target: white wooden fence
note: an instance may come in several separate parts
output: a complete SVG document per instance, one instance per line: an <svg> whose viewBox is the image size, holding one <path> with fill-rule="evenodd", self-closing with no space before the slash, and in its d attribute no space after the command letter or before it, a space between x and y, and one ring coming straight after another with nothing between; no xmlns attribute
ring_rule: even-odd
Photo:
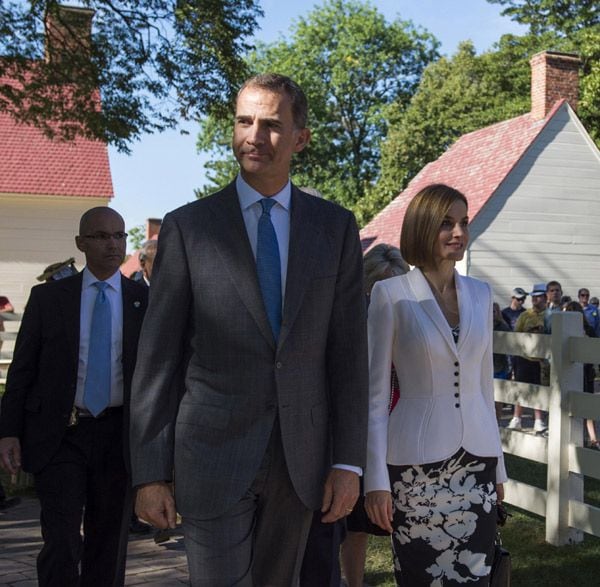
<svg viewBox="0 0 600 587"><path fill-rule="evenodd" d="M505 486L506 502L544 517L546 521L546 540L555 546L583 541L583 531L600 537L600 508L584 503L583 490L583 475L600 480L600 452L583 447L583 418L600 420L600 395L583 393L583 363L600 364L600 339L586 338L583 333L582 314L574 312L561 312L552 315L552 335L495 332L494 337L494 352L550 360L550 387L509 381L495 380L495 396L497 401L541 409L548 412L548 438L501 428L504 451L514 455L547 464L547 489L543 490L512 479Z"/></svg>

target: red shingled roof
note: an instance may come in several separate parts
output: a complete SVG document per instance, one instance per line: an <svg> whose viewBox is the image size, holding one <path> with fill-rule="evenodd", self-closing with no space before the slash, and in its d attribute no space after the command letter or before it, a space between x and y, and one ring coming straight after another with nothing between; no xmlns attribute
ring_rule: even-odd
<svg viewBox="0 0 600 587"><path fill-rule="evenodd" d="M444 183L462 192L466 196L469 203L469 215L472 220L495 192L503 181L519 161L551 118L566 100L558 100L544 120L533 120L530 113L474 131L459 138L439 159L426 165L397 197L361 230L360 234L364 251L377 243L387 243L398 247L402 224L406 208L416 193L429 184Z"/></svg>
<svg viewBox="0 0 600 587"><path fill-rule="evenodd" d="M7 113L0 113L0 194L27 194L61 196L99 197L108 198L113 197L113 189L110 171L107 145L99 141L79 137L71 141L50 140L38 129L32 126L19 124Z"/></svg>

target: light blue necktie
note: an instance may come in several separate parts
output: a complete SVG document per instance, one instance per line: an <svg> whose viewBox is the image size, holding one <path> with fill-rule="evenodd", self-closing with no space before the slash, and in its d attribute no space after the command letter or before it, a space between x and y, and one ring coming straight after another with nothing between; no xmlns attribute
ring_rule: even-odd
<svg viewBox="0 0 600 587"><path fill-rule="evenodd" d="M92 315L86 378L84 389L83 401L86 408L95 416L101 413L110 404L111 378L111 310L110 303L105 291L108 286L106 282L97 281L93 284L98 290Z"/></svg>
<svg viewBox="0 0 600 587"><path fill-rule="evenodd" d="M276 202L268 197L260 200L263 211L258 223L257 254L257 273L265 307L276 343L280 332L282 315L281 265L277 238L270 214L271 209Z"/></svg>

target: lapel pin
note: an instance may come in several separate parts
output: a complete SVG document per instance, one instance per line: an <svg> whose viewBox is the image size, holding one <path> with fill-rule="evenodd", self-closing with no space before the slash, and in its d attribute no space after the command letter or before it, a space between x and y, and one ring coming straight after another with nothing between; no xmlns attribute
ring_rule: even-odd
<svg viewBox="0 0 600 587"><path fill-rule="evenodd" d="M139 308L141 305L140 301L134 301L133 305L134 305L135 308Z"/></svg>

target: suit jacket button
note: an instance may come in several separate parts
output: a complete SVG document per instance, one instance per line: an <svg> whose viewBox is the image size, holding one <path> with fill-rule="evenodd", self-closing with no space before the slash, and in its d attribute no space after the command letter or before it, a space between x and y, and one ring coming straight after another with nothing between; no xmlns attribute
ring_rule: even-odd
<svg viewBox="0 0 600 587"><path fill-rule="evenodd" d="M454 382L454 386L457 387L459 386L459 383L458 382Z"/></svg>
<svg viewBox="0 0 600 587"><path fill-rule="evenodd" d="M459 397L459 393L455 393L454 396L454 397L458 398Z"/></svg>
<svg viewBox="0 0 600 587"><path fill-rule="evenodd" d="M459 372L457 371L455 372L454 373L455 376L459 376Z"/></svg>
<svg viewBox="0 0 600 587"><path fill-rule="evenodd" d="M455 405L456 408L459 408L460 406L459 402L458 404L457 402Z"/></svg>
<svg viewBox="0 0 600 587"><path fill-rule="evenodd" d="M455 367L458 367L459 366L459 362L457 361L455 361L454 364Z"/></svg>
<svg viewBox="0 0 600 587"><path fill-rule="evenodd" d="M283 365L281 362L277 362L276 365L276 367L277 369L281 369Z"/></svg>

